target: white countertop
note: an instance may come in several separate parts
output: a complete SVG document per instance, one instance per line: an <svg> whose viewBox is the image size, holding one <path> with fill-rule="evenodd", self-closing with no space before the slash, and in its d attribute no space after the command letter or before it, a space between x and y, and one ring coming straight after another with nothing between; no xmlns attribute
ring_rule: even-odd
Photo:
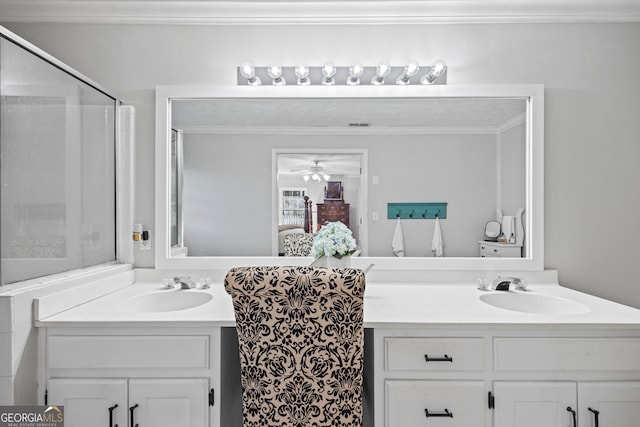
<svg viewBox="0 0 640 427"><path fill-rule="evenodd" d="M553 284L531 284L526 293L532 295L546 295L566 299L583 304L588 308L585 313L573 314L541 314L517 312L499 308L486 304L479 299L480 295L495 291L481 291L473 284L445 284L439 285L367 283L364 302L365 310L364 320L366 327L399 327L427 325L485 325L489 324L506 325L565 325L576 326L583 325L592 328L598 325L623 327L640 328L640 310L612 302ZM221 283L215 283L208 290L162 290L159 283L139 282L112 293L42 319L35 320L36 326L42 327L55 326L82 326L103 327L126 326L190 326L201 325L234 326L234 315L230 298L226 293ZM119 309L123 301L138 296L159 292L163 293L200 292L209 292L213 296L209 302L193 308L167 312L132 312Z"/></svg>

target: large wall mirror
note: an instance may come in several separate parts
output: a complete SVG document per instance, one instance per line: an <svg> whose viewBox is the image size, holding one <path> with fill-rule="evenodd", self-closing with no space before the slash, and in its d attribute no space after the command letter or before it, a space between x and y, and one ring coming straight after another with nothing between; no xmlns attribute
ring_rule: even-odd
<svg viewBox="0 0 640 427"><path fill-rule="evenodd" d="M375 263L377 269L446 270L542 270L543 264L543 87L536 85L499 86L379 87L157 87L156 268L225 269L235 265L282 264L304 265L310 263L303 243L327 221L341 220L349 227L357 241L360 255L351 262L355 267ZM426 205L440 202L444 208L438 220L444 245L443 257L436 256L431 245L436 222ZM495 242L484 233L487 222L500 222L506 245ZM395 257L391 244L399 222L404 235L404 258ZM423 203L410 212L398 203Z"/></svg>

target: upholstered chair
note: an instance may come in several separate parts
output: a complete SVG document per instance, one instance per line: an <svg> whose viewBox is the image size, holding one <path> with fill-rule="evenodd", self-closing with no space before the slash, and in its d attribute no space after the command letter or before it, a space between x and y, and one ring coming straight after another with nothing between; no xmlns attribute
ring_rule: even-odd
<svg viewBox="0 0 640 427"><path fill-rule="evenodd" d="M284 237L284 256L310 256L313 244L314 238L314 234L305 233L303 234L291 234Z"/></svg>
<svg viewBox="0 0 640 427"><path fill-rule="evenodd" d="M363 300L366 278L361 270L348 268L338 269L303 267L244 267L231 269L225 277L225 289L232 296L239 344L242 392L243 427L358 427L362 426L363 360L364 349Z"/></svg>

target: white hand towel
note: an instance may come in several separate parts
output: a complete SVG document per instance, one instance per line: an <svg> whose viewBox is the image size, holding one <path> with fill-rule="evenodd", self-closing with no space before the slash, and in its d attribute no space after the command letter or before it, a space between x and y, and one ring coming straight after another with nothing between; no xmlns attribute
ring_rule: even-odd
<svg viewBox="0 0 640 427"><path fill-rule="evenodd" d="M439 220L439 217L436 217L435 221L433 237L432 238L432 244L431 248L434 253L435 257L443 257L443 242L442 233Z"/></svg>
<svg viewBox="0 0 640 427"><path fill-rule="evenodd" d="M402 228L400 219L398 216L397 220L391 246L394 254L398 257L404 257L404 242Z"/></svg>

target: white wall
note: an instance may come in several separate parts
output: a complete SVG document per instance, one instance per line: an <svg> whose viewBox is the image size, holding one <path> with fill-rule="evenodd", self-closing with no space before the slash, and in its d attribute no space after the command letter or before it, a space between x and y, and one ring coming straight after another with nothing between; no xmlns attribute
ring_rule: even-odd
<svg viewBox="0 0 640 427"><path fill-rule="evenodd" d="M449 64L448 84L506 84L539 83L545 86L545 266L559 271L561 283L570 287L640 307L640 295L635 267L639 254L640 228L636 226L640 213L640 193L636 188L640 178L640 144L636 141L640 131L639 77L640 73L640 24L573 24L367 25L201 26L33 24L6 23L6 27L107 87L122 94L124 100L137 107L137 185L136 222L154 224L154 86L159 85L235 84L235 67L245 59L258 63L299 63L320 64L329 58L339 64L348 64L356 60L371 64L385 57L397 65L412 57L426 64L439 56ZM151 250L136 255L137 266L153 266L153 254Z"/></svg>

